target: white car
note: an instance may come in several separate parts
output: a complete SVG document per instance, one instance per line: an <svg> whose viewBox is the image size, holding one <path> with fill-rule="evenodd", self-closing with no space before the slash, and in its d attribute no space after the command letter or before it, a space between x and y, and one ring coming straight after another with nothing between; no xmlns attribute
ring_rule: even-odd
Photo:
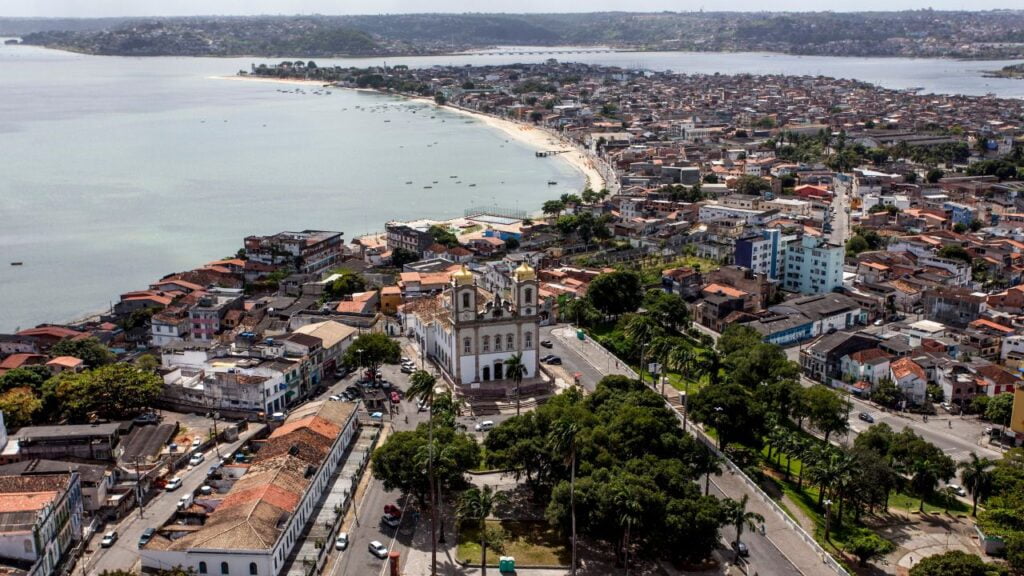
<svg viewBox="0 0 1024 576"><path fill-rule="evenodd" d="M183 482L181 478L175 477L168 481L165 487L166 491L173 491L181 487Z"/></svg>
<svg viewBox="0 0 1024 576"><path fill-rule="evenodd" d="M193 454L189 460L189 465L193 466L197 466L205 460L205 456L202 452L198 452Z"/></svg>
<svg viewBox="0 0 1024 576"><path fill-rule="evenodd" d="M197 438L194 438L191 445L193 449L197 448L202 445L202 441L200 438L196 437Z"/></svg>
<svg viewBox="0 0 1024 576"><path fill-rule="evenodd" d="M341 551L345 550L349 543L349 538L347 533L341 531L338 535L335 541L335 549Z"/></svg>
<svg viewBox="0 0 1024 576"><path fill-rule="evenodd" d="M495 427L494 421L488 420L480 422L475 425L475 430L478 432L485 432L489 431Z"/></svg>
<svg viewBox="0 0 1024 576"><path fill-rule="evenodd" d="M955 484L949 484L948 487L951 490L956 494L961 497L966 497L967 495L966 491L962 486Z"/></svg>
<svg viewBox="0 0 1024 576"><path fill-rule="evenodd" d="M370 553L379 558L383 559L387 558L388 554L388 548L378 541L371 541L368 546Z"/></svg>
<svg viewBox="0 0 1024 576"><path fill-rule="evenodd" d="M103 537L100 544L102 548L108 548L112 547L114 543L118 540L118 533L115 531L108 531Z"/></svg>

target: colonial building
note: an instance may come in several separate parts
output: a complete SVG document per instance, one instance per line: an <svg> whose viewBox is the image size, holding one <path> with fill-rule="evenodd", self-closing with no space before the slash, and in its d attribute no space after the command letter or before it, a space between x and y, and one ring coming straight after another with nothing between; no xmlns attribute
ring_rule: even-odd
<svg viewBox="0 0 1024 576"><path fill-rule="evenodd" d="M515 384L508 374L506 361L519 353L525 370L519 394L532 394L540 385L546 385L538 374L538 343L539 297L537 277L533 268L524 263L512 272L511 297L507 299L483 289L477 282L472 272L465 268L453 274L450 283L438 297L416 302L403 308L406 330L413 334L454 385L457 393L480 397L510 397L514 392Z"/></svg>

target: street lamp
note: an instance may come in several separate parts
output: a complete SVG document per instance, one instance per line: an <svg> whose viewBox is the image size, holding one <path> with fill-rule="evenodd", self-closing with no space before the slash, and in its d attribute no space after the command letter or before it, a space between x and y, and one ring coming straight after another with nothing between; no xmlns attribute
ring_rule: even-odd
<svg viewBox="0 0 1024 576"><path fill-rule="evenodd" d="M719 425L719 421L721 417L724 410L721 406L717 406L713 408L717 415L714 420L714 422L717 434L717 439L718 449L721 450L722 446L722 433L721 428Z"/></svg>

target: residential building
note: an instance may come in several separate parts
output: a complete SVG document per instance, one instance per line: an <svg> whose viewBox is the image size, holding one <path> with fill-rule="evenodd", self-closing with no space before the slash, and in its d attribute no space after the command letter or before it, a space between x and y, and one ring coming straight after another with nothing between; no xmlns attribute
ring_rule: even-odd
<svg viewBox="0 0 1024 576"><path fill-rule="evenodd" d="M143 570L155 570L177 565L200 575L247 576L270 576L282 574L291 553L301 542L301 536L318 503L332 484L331 479L356 433L358 424L354 403L319 401L304 405L294 410L261 447L250 466L199 528L172 540L159 531L139 553Z"/></svg>
<svg viewBox="0 0 1024 576"><path fill-rule="evenodd" d="M247 259L264 264L278 266L287 266L302 274L320 275L341 263L344 252L341 232L309 230L299 232L283 232L270 236L250 236L245 238L244 245Z"/></svg>
<svg viewBox="0 0 1024 576"><path fill-rule="evenodd" d="M924 291L922 302L924 313L929 319L959 328L964 328L971 322L979 318L987 309L986 294L974 292L970 289L944 286L935 286Z"/></svg>
<svg viewBox="0 0 1024 576"><path fill-rule="evenodd" d="M392 251L400 248L414 253L421 257L435 241L429 231L430 223L413 223L387 222L385 228L387 243L387 248Z"/></svg>
<svg viewBox="0 0 1024 576"><path fill-rule="evenodd" d="M830 244L821 238L805 235L797 242L792 242L787 246L785 272L782 285L786 290L807 294L822 294L843 286L843 260L846 250L841 246Z"/></svg>
<svg viewBox="0 0 1024 576"><path fill-rule="evenodd" d="M188 312L191 329L191 339L206 342L214 340L223 328L222 324L230 310L242 310L244 302L242 289L212 288L199 298L197 303Z"/></svg>
<svg viewBox="0 0 1024 576"><path fill-rule="evenodd" d="M785 247L782 243L782 235L780 229L766 229L757 233L749 234L739 238L735 241L734 263L738 266L748 268L758 274L762 274L772 279L780 279L785 263Z"/></svg>
<svg viewBox="0 0 1024 576"><path fill-rule="evenodd" d="M17 443L19 457L25 458L62 459L73 458L87 460L115 460L118 456L121 436L129 431L132 426L131 422L124 423L114 422L113 423L22 427L10 440Z"/></svg>
<svg viewBox="0 0 1024 576"><path fill-rule="evenodd" d="M64 573L71 549L81 540L83 505L80 478L76 472L31 476L0 475L0 564L9 563L16 568L14 572L28 576L47 576Z"/></svg>
<svg viewBox="0 0 1024 576"><path fill-rule="evenodd" d="M928 380L924 369L907 356L893 361L890 365L890 378L908 401L916 405L921 405L926 401L927 384Z"/></svg>

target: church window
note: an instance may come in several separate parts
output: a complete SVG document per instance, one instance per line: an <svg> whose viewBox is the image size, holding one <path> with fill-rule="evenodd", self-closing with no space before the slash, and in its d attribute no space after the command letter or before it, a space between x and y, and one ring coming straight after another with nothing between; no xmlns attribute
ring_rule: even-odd
<svg viewBox="0 0 1024 576"><path fill-rule="evenodd" d="M508 333L506 339L506 349L510 351L514 350L515 346L514 340L514 336L512 333Z"/></svg>
<svg viewBox="0 0 1024 576"><path fill-rule="evenodd" d="M482 341L482 352L486 353L490 351L490 340L489 336L483 336Z"/></svg>
<svg viewBox="0 0 1024 576"><path fill-rule="evenodd" d="M470 354L472 350L471 342L471 338L467 337L466 336L463 340L464 355L465 354Z"/></svg>

